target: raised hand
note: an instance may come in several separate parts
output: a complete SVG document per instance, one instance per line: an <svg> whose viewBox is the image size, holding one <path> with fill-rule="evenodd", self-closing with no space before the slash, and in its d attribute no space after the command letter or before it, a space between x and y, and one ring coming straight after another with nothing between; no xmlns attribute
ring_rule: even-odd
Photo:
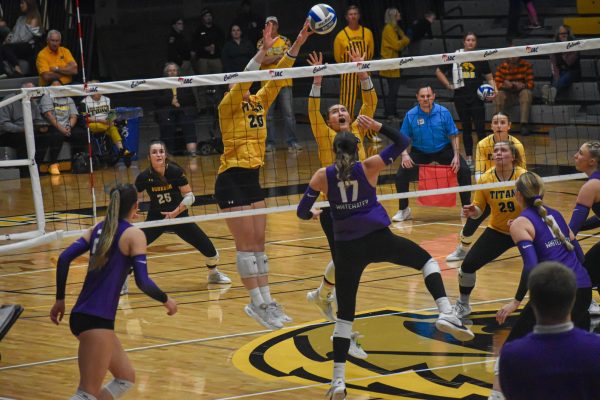
<svg viewBox="0 0 600 400"><path fill-rule="evenodd" d="M361 53L357 48L353 47L348 51L348 53L352 62L360 62L365 61L366 55L366 53Z"/></svg>
<svg viewBox="0 0 600 400"><path fill-rule="evenodd" d="M265 26L263 30L263 37L262 48L265 52L268 51L279 37L280 36L272 37L272 30L273 22L269 21Z"/></svg>
<svg viewBox="0 0 600 400"><path fill-rule="evenodd" d="M356 120L358 124L358 126L361 131L372 130L378 132L380 131L382 125L381 123L366 115L361 114L357 116Z"/></svg>
<svg viewBox="0 0 600 400"><path fill-rule="evenodd" d="M310 53L309 53L307 61L308 64L312 66L316 66L323 65L323 57L322 52L316 53L318 52L314 51Z"/></svg>

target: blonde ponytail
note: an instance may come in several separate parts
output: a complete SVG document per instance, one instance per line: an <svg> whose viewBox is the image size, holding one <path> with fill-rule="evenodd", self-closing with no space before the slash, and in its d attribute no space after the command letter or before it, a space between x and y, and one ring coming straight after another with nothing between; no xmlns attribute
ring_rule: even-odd
<svg viewBox="0 0 600 400"><path fill-rule="evenodd" d="M118 225L120 206L120 191L116 189L112 191L107 212L95 251L90 260L89 266L89 270L93 270L101 268L105 265L108 259L108 253L112 245L113 241Z"/></svg>
<svg viewBox="0 0 600 400"><path fill-rule="evenodd" d="M537 209L538 214L552 231L553 233L560 241L569 251L575 250L573 244L568 241L558 225L554 219L555 218L549 218L547 211L543 205L542 199L538 197L534 200L533 205Z"/></svg>

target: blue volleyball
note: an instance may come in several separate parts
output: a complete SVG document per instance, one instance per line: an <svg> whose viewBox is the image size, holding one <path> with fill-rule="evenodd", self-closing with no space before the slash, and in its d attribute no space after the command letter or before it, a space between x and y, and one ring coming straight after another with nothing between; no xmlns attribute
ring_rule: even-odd
<svg viewBox="0 0 600 400"><path fill-rule="evenodd" d="M477 92L478 97L483 101L485 101L487 97L488 97L494 94L494 87L488 84L483 84L478 87Z"/></svg>
<svg viewBox="0 0 600 400"><path fill-rule="evenodd" d="M310 29L316 33L323 35L331 32L335 28L337 21L337 17L335 12L333 8L326 4L317 4L311 8L308 14Z"/></svg>

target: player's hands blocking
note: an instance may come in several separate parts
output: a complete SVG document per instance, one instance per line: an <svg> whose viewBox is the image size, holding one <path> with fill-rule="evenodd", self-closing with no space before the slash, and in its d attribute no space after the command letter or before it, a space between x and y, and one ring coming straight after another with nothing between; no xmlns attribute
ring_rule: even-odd
<svg viewBox="0 0 600 400"><path fill-rule="evenodd" d="M323 65L323 57L322 52L317 53L316 51L311 52L313 53L309 53L308 57L307 62L309 65L314 67ZM319 75L315 75L313 80L313 84L318 85L320 85L322 81L323 77L323 76Z"/></svg>
<svg viewBox="0 0 600 400"><path fill-rule="evenodd" d="M379 132L383 124L366 115L361 114L357 116L356 120L358 124L359 130L362 132L370 130L374 131Z"/></svg>

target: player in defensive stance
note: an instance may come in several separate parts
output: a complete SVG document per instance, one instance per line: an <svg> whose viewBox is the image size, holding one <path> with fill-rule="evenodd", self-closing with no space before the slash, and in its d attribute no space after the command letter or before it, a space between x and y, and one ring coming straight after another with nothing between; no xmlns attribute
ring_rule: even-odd
<svg viewBox="0 0 600 400"><path fill-rule="evenodd" d="M409 144L409 139L400 133L391 131L390 138L394 143L386 148L378 155L367 158L363 163L358 160L358 139L350 132L341 132L336 135L333 146L336 156L334 164L320 169L314 174L297 210L297 216L306 220L318 217L322 210L311 209L320 193L325 193L329 199L333 221L336 273L336 294L338 305L337 318L333 335L334 363L333 379L328 395L335 400L344 399L346 395L345 376L345 364L350 343L356 304L356 296L362 272L371 262L390 262L400 265L406 265L422 271L427 289L435 300L440 312L436 327L462 341L473 339L474 335L452 312L452 306L446 295L438 264L429 253L412 241L395 235L388 229L391 222L386 211L376 198L376 186L379 173L396 159ZM368 117L362 116L364 127L381 133L382 125Z"/></svg>
<svg viewBox="0 0 600 400"><path fill-rule="evenodd" d="M135 372L114 331L115 316L119 300L119 293L129 271L133 267L136 283L145 294L162 303L167 309L167 315L174 315L177 311L177 304L156 286L148 276L146 254L146 240L144 232L130 224L138 209L136 188L130 184L124 184L111 190L110 199L105 220L92 228L60 254L58 261L56 276L56 301L50 312L51 321L58 325L65 313L65 289L70 263L79 256L89 251L90 259L83 287L71 313L69 323L71 331L79 340L78 360L80 375L80 380L77 392L70 400L118 399L134 385ZM102 388L103 380L108 370L115 378Z"/></svg>
<svg viewBox="0 0 600 400"><path fill-rule="evenodd" d="M584 173L589 177L587 181L581 188L578 194L575 207L573 211L569 225L575 236L581 231L593 229L600 227L600 141L591 141L583 144L574 156L576 169ZM588 270L594 286L600 289L600 242L598 242L590 248L585 255L584 267ZM595 315L600 315L600 307L593 299L589 309L590 314ZM590 209L593 211L594 215L588 219Z"/></svg>
<svg viewBox="0 0 600 400"><path fill-rule="evenodd" d="M279 93L282 84L280 80L271 80L254 95L250 94L249 90L253 82L234 83L218 106L219 118L224 147L215 185L215 195L219 208L225 212L259 209L265 207L264 195L259 183L260 167L264 164L266 136L267 132L265 119L269 108ZM281 329L284 322L291 322L291 318L285 314L282 307L272 299L268 282L269 264L265 249L266 214L225 219L234 238L236 249L236 266L242 281L249 294L251 301L244 309L247 315L269 329ZM308 21L306 21L295 42L277 64L277 68L289 68L293 65L301 47L312 33L308 29ZM263 31L263 45L246 67L247 71L258 70L268 50L277 38L271 38L272 22L268 22Z"/></svg>
<svg viewBox="0 0 600 400"><path fill-rule="evenodd" d="M333 105L327 110L326 121L322 116L320 106L322 76L315 76L308 101L308 111L311 129L318 147L318 155L322 167L326 167L332 164L336 158L332 148L332 144L337 133L343 131L351 132L359 140L358 151L358 158L361 162L367 157L363 145L366 130L359 127L359 118L352 121L350 113L344 105L340 104ZM333 306L335 299L334 291L335 281L335 267L333 261L335 251L332 219L328 208L323 208L319 220L327 239L332 255L332 259L325 268L325 272L320 287L307 293L307 300L316 306L325 318L331 321L335 321ZM362 105L359 114L373 117L377 104L377 95L368 73L361 72L357 74L360 82L362 97ZM323 65L323 57L321 53L312 52L309 56L308 63L316 69ZM350 61L357 62L364 61L364 55L357 50L353 49L349 52Z"/></svg>
<svg viewBox="0 0 600 400"><path fill-rule="evenodd" d="M491 125L493 133L478 142L476 150L475 181L479 182L480 177L487 171L494 166L494 147L497 142L510 142L515 146L518 156L515 156L516 166L526 169L526 161L524 148L521 142L516 138L509 134L511 125L509 117L500 111L492 117ZM470 249L473 241L473 236L479 226L490 214L489 206L484 208L478 218L468 218L460 234L460 240L454 252L446 257L446 261L451 262L463 260L466 256Z"/></svg>
<svg viewBox="0 0 600 400"><path fill-rule="evenodd" d="M476 191L473 203L463 207L463 214L470 220L477 220L486 209L491 210L491 217L488 226L475 243L464 259L458 272L460 298L455 304L454 312L459 318L463 318L471 313L471 307L469 303L470 294L474 288L476 280L476 272L514 246L509 229L509 222L517 218L521 212L521 207L515 198L515 191L513 187L500 187L492 189L485 189ZM516 180L526 171L520 167L520 153L512 142L503 141L495 143L493 149L495 167L488 170L478 179L478 184L485 184Z"/></svg>
<svg viewBox="0 0 600 400"><path fill-rule="evenodd" d="M138 193L146 192L150 200L150 204L146 221L179 218L189 216L188 211L193 205L195 198L184 171L181 167L169 159L165 143L160 140L152 140L149 145L148 156L150 163L149 167L138 175L135 182ZM142 229L146 236L148 246L167 231L173 232L182 239L195 248L206 257L206 264L208 271L207 283L212 284L230 284L231 280L228 276L218 270L217 266L219 259L219 255L211 240L196 223L186 223L165 226L146 228ZM127 279L120 294L126 294L128 290L128 282Z"/></svg>

